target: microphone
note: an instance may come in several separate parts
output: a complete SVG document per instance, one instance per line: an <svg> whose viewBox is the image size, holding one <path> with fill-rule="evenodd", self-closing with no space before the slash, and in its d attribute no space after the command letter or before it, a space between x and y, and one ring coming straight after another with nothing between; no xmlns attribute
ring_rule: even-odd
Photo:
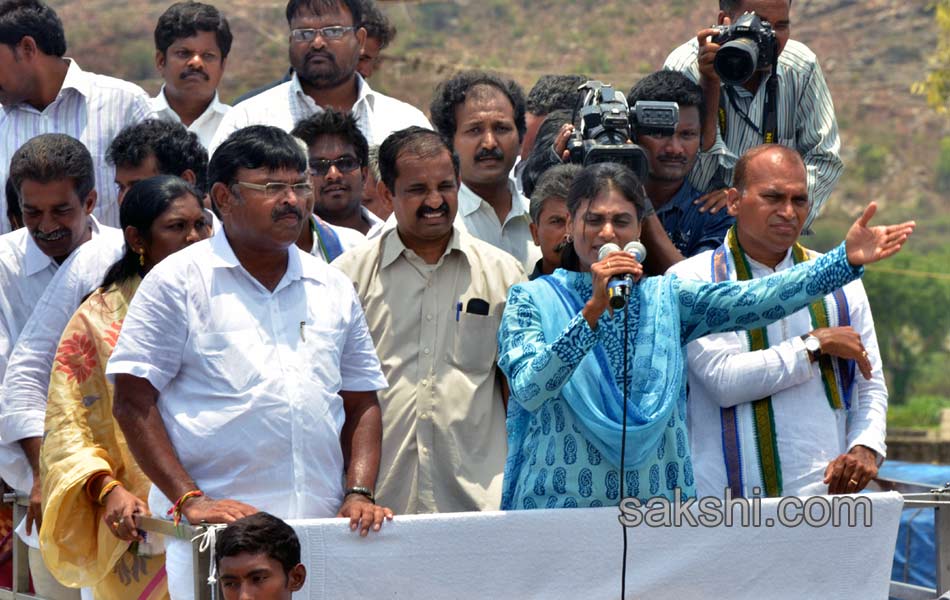
<svg viewBox="0 0 950 600"><path fill-rule="evenodd" d="M621 309L625 307L634 284L633 278L631 274L612 276L607 285L608 301L611 308L615 309ZM637 261L642 263L647 253L646 248L638 241L631 241L622 250L632 255ZM618 244L609 243L604 245L598 251L598 261L604 260L609 253L620 251Z"/></svg>

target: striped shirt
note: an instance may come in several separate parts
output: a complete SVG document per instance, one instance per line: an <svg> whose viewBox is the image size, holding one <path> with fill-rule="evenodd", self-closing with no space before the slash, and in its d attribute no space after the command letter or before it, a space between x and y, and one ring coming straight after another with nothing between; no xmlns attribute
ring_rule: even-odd
<svg viewBox="0 0 950 600"><path fill-rule="evenodd" d="M777 137L780 144L797 150L802 156L807 169L808 189L812 204L805 226L808 230L827 200L843 171L843 164L840 158L840 141L832 99L815 54L802 43L790 39L778 58L778 90ZM726 113L725 140L728 150L719 157L718 164L710 161L699 161L690 176L691 183L699 190L706 192L717 169L721 166L726 184L732 184L732 171L739 156L749 149L763 143L763 137L759 130L763 122L766 86L760 85L755 95L742 87L732 87L735 102L755 128L750 125L734 108L726 95L726 86L722 85L722 98ZM695 38L673 51L666 59L664 68L682 72L695 82L700 81L697 64L698 44ZM717 138L723 135L719 130Z"/></svg>
<svg viewBox="0 0 950 600"><path fill-rule="evenodd" d="M42 112L25 103L19 103L13 106L0 106L0 188L9 175L10 162L14 153L29 140L41 134L58 133L69 135L79 140L88 148L93 160L98 197L94 214L102 224L115 227L119 226L118 193L114 180L115 171L105 158L109 146L119 131L128 125L137 123L151 115L148 95L137 85L118 79L83 71L72 58L59 94ZM6 218L7 199L4 190L0 189L0 233L10 232L10 226Z"/></svg>

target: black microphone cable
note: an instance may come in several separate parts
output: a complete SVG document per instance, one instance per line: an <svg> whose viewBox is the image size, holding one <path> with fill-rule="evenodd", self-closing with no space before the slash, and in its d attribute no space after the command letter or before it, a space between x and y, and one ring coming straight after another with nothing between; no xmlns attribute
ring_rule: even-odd
<svg viewBox="0 0 950 600"><path fill-rule="evenodd" d="M620 498L618 507L625 497L626 480L625 473L625 457L627 426L627 408L629 393L629 370L628 351L629 329L629 318L630 302L624 308L623 358L623 397L621 451L620 464ZM621 522L623 534L623 540L621 592L621 600L625 600L628 546L628 528Z"/></svg>

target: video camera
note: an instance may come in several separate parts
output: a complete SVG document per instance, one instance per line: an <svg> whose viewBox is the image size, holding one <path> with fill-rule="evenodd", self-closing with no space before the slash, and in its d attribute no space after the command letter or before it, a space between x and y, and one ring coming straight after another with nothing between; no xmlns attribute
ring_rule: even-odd
<svg viewBox="0 0 950 600"><path fill-rule="evenodd" d="M611 86L598 81L588 81L578 89L587 90L580 109L575 111L575 131L568 143L570 162L586 166L597 163L612 162L626 165L643 181L649 172L649 162L644 150L632 142L637 134L660 135L674 135L678 120L678 104L671 102L638 101L630 111L625 97Z"/></svg>
<svg viewBox="0 0 950 600"><path fill-rule="evenodd" d="M778 42L771 24L761 19L753 12L746 12L729 26L718 26L719 34L711 39L715 43L721 45L714 58L714 67L721 80L727 84L737 86L743 84L751 78L756 71L766 71L772 69L777 65L778 51Z"/></svg>

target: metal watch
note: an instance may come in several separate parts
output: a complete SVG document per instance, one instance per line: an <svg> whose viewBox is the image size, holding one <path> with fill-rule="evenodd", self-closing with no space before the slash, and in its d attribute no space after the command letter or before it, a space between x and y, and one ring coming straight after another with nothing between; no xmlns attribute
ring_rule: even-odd
<svg viewBox="0 0 950 600"><path fill-rule="evenodd" d="M817 362L821 356L821 345L820 341L815 335L806 334L801 336L805 346L806 351L811 362Z"/></svg>
<svg viewBox="0 0 950 600"><path fill-rule="evenodd" d="M358 494L363 496L370 500L371 502L375 503L375 498L374 494L372 490L366 487L360 486L355 486L345 490L344 497L353 494Z"/></svg>

